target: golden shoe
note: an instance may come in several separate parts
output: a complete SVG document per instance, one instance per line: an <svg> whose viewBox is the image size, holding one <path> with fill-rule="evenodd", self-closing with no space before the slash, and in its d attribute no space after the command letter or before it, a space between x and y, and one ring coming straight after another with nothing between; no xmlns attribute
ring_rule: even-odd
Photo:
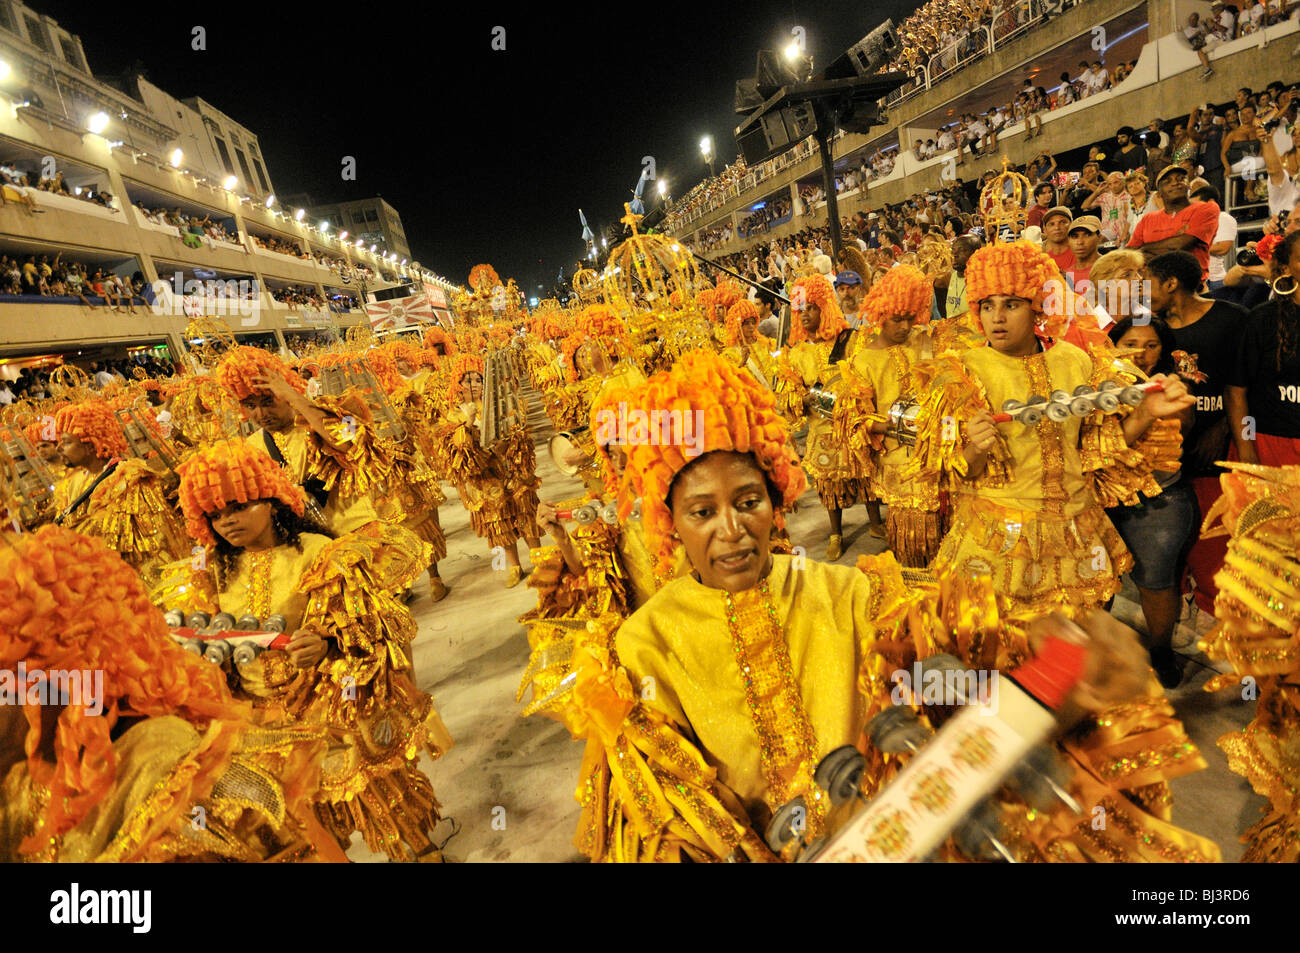
<svg viewBox="0 0 1300 953"><path fill-rule="evenodd" d="M827 561L835 561L839 559L843 553L842 540L841 534L832 534L829 539L826 557Z"/></svg>
<svg viewBox="0 0 1300 953"><path fill-rule="evenodd" d="M512 588L518 585L523 577L523 569L519 566L514 566L509 568L506 583L506 588Z"/></svg>
<svg viewBox="0 0 1300 953"><path fill-rule="evenodd" d="M429 582L431 600L436 603L446 597L449 591L448 588L439 576L431 576Z"/></svg>

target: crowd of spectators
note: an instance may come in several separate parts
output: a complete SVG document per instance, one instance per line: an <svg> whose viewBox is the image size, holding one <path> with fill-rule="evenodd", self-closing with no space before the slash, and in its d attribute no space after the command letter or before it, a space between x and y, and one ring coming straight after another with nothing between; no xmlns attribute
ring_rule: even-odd
<svg viewBox="0 0 1300 953"><path fill-rule="evenodd" d="M1067 272L1075 221L1095 217L1095 253L1128 247L1145 233L1138 229L1142 220L1166 214L1159 182L1180 171L1191 205L1213 202L1219 206L1214 232L1196 246L1210 292L1251 307L1269 294L1265 267L1253 258L1255 243L1238 241L1241 225L1269 234L1285 231L1300 192L1300 153L1295 132L1300 93L1277 81L1260 91L1242 88L1231 103L1197 107L1190 115L1167 123L1157 117L1140 130L1123 125L1114 137L1082 151L1064 169L1050 150L1043 150L1018 170L1032 183L1023 237L1044 243ZM906 202L863 209L841 219L843 244L860 250L873 274L900 263L915 263L927 236L951 241L961 235L984 236L984 218L978 205L982 188L997 174L991 170L972 181L957 180L950 187L913 194ZM781 238L760 241L745 250L720 257L720 262L756 281L785 283L832 253L828 230L822 223ZM817 186L803 186L800 197L809 205L819 196Z"/></svg>
<svg viewBox="0 0 1300 953"><path fill-rule="evenodd" d="M787 220L793 212L791 199L787 196L778 196L764 203L763 207L753 212L741 220L739 226L739 231L742 236L748 237L756 233L767 231L773 222Z"/></svg>
<svg viewBox="0 0 1300 953"><path fill-rule="evenodd" d="M137 369L141 369L148 378L158 379L170 377L177 373L172 361L145 355L138 355L117 360L90 363L81 367L90 376L93 387L100 389L115 383L124 383L135 378ZM0 407L21 400L38 400L52 397L50 378L57 368L33 367L21 367L13 380L0 378Z"/></svg>
<svg viewBox="0 0 1300 953"><path fill-rule="evenodd" d="M135 314L134 300L142 294L144 286L143 274L137 270L129 279L109 270L63 259L61 251L51 259L48 254L21 256L0 255L0 294L78 298L88 307L97 307L89 298L103 298L104 306L113 311L125 310Z"/></svg>
<svg viewBox="0 0 1300 953"><path fill-rule="evenodd" d="M11 162L1 162L0 167L0 185L8 188L0 190L4 195L4 201L22 201L31 212L40 212L39 204L30 194L32 176L37 178L35 190L79 199L118 212L111 194L97 187L87 188L69 186L62 171L57 171L51 176L41 176L33 171L24 171Z"/></svg>
<svg viewBox="0 0 1300 953"><path fill-rule="evenodd" d="M271 296L278 302L297 307L308 307L322 310L325 306L325 299L314 289L306 287L292 286L288 286L278 289L270 289Z"/></svg>
<svg viewBox="0 0 1300 953"><path fill-rule="evenodd" d="M238 234L232 234L221 221L214 222L208 214L201 219L196 216L186 214L178 207L170 209L162 208L150 209L142 202L136 202L136 207L142 216L152 224L177 228L183 240L189 235L200 241L205 236L213 241L219 241L231 244L239 244Z"/></svg>
<svg viewBox="0 0 1300 953"><path fill-rule="evenodd" d="M273 236L263 237L256 234L250 233L252 240L262 249L302 259L311 259L312 255L295 242Z"/></svg>

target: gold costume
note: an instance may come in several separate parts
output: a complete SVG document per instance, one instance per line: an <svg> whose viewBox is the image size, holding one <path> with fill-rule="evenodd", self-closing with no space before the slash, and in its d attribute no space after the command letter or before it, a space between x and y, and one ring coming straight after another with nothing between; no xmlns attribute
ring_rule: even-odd
<svg viewBox="0 0 1300 953"><path fill-rule="evenodd" d="M301 535L301 551L283 543L265 551L240 551L234 572L218 592L214 574L190 575L156 594L154 599L172 607L255 615L262 620L275 613L286 617L288 633L304 627L329 637L329 653L313 669L298 669L284 650L268 650L238 670L241 687L276 724L323 724L333 739L314 801L320 821L344 845L353 830L360 830L370 848L402 860L410 856L403 842L418 853L430 848L428 834L440 817L431 784L416 762L421 750L437 759L453 744L429 696L414 687L407 652L417 626L407 610L389 594L409 586L429 563L424 543L403 551L393 546L381 522L334 540L311 533ZM176 583L187 586L183 596Z"/></svg>
<svg viewBox="0 0 1300 953"><path fill-rule="evenodd" d="M1085 606L1102 604L1119 590L1119 577L1132 567L1132 558L1101 507L1135 501L1138 490L1152 496L1160 492L1147 459L1124 442L1120 415L1095 413L1089 418L1070 417L1059 423L1045 417L1032 428L1013 421L997 425L1001 438L980 478L966 481L961 449L965 423L981 410L1000 409L1004 401L1065 390L1117 376L1110 363L1063 342L1025 358L1007 357L990 347L970 349L934 362L924 383L917 449L907 474L943 471L953 492L953 521L933 564L935 570L992 575L997 589L1024 610L1041 610L1060 605Z"/></svg>
<svg viewBox="0 0 1300 953"><path fill-rule="evenodd" d="M929 335L925 329L915 329L906 344L882 348L868 346L859 350L851 362L851 372L844 375L844 390L836 404L835 442L850 454L859 472L868 474L872 496L886 505L886 531L890 548L905 567L925 567L932 561L946 529L945 521L941 518L938 480L932 475L904 478L903 473L912 456L909 449L892 436L871 432L871 422L882 418L897 400L914 395L913 370L917 363L932 357Z"/></svg>

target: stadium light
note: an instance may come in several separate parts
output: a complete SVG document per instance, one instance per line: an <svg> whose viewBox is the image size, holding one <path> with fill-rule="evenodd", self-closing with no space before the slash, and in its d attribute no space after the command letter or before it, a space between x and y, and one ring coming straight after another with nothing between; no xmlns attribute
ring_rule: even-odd
<svg viewBox="0 0 1300 953"><path fill-rule="evenodd" d="M228 175L223 181L222 186L228 190L233 190L237 183L237 178L233 175Z"/></svg>
<svg viewBox="0 0 1300 953"><path fill-rule="evenodd" d="M799 57L801 52L797 43L792 41L784 50L784 54L787 59L792 62L796 61Z"/></svg>
<svg viewBox="0 0 1300 953"><path fill-rule="evenodd" d="M11 72L11 66L5 61L0 59L0 81L8 78Z"/></svg>
<svg viewBox="0 0 1300 953"><path fill-rule="evenodd" d="M106 113L102 111L98 111L89 117L87 124L89 131L95 134L101 134L109 123L110 119Z"/></svg>
<svg viewBox="0 0 1300 953"><path fill-rule="evenodd" d="M268 210L272 207L276 200L275 196L272 192L267 198L265 202L265 206Z"/></svg>
<svg viewBox="0 0 1300 953"><path fill-rule="evenodd" d="M706 160L711 159L713 152L713 144L711 136L705 135L700 142L700 149L702 154Z"/></svg>
<svg viewBox="0 0 1300 953"><path fill-rule="evenodd" d="M321 233L325 233L330 227L330 223L326 220L322 220L318 225L318 229Z"/></svg>
<svg viewBox="0 0 1300 953"><path fill-rule="evenodd" d="M296 222L297 221L301 222L305 215L305 209L299 208L295 213L294 217Z"/></svg>
<svg viewBox="0 0 1300 953"><path fill-rule="evenodd" d="M340 232L339 237L338 235L340 241L344 241L347 239L348 233L346 230Z"/></svg>
<svg viewBox="0 0 1300 953"><path fill-rule="evenodd" d="M183 158L183 153L180 148L176 148L171 154L170 163L173 168L179 168Z"/></svg>
<svg viewBox="0 0 1300 953"><path fill-rule="evenodd" d="M665 180L660 180L657 184L657 188L658 194L662 197L666 195L667 189L667 184Z"/></svg>

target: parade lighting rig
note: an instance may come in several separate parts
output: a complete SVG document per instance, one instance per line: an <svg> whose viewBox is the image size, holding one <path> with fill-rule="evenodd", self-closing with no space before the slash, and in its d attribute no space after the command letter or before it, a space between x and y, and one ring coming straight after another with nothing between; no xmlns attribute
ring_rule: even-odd
<svg viewBox="0 0 1300 953"><path fill-rule="evenodd" d="M900 45L892 20L887 20L821 71L801 79L788 58L772 50L759 50L755 77L736 82L735 112L745 118L735 131L736 142L747 165L755 165L786 151L810 135L817 139L822 162L823 178L834 257L839 255L841 242L832 157L829 142L836 129L863 134L886 121L879 101L911 79L905 73L877 72L897 55Z"/></svg>

